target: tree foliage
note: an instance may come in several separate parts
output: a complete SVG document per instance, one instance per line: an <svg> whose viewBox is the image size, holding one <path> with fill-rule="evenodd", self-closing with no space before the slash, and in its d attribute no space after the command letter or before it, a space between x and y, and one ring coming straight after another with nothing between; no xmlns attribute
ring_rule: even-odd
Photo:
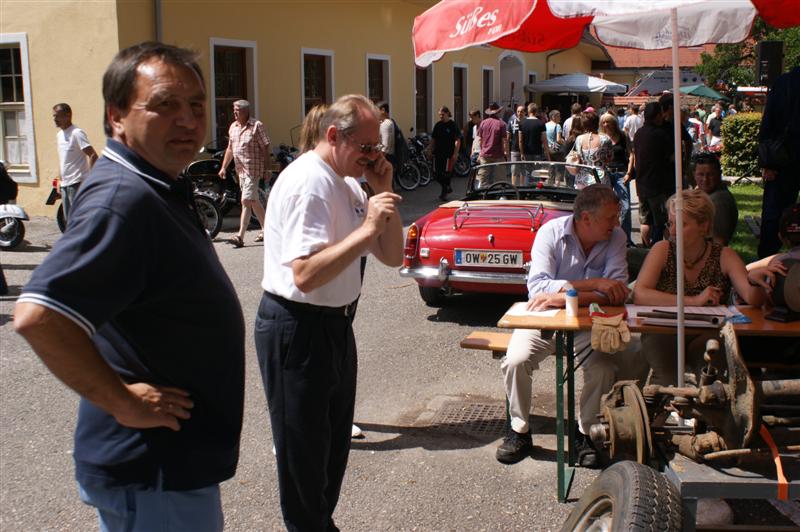
<svg viewBox="0 0 800 532"><path fill-rule="evenodd" d="M741 43L717 45L713 54L701 53L701 64L696 67L697 71L706 78L706 85L719 87L724 91L726 87L733 92L737 86L746 86L756 84L755 75L755 45L759 42L769 40L783 41L785 45L784 56L784 72L800 65L800 27L779 30L768 26L760 17L756 17L751 34L751 38Z"/></svg>

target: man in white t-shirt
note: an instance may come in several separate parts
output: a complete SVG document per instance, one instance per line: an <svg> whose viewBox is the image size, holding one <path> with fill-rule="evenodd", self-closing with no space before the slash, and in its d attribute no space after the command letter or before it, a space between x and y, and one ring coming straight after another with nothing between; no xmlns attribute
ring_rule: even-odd
<svg viewBox="0 0 800 532"><path fill-rule="evenodd" d="M332 517L337 503L349 452L356 390L356 348L350 319L361 288L360 257L370 253L387 266L396 267L402 263L403 248L402 225L398 207L401 198L392 192L392 167L380 150L379 111L370 100L360 95L341 96L325 113L320 122L320 140L315 149L300 156L281 175L272 190L266 214L264 257L263 294L256 319L255 332L256 349L267 399L276 454L281 507L287 530L336 530ZM356 179L363 175L375 193L369 200Z"/></svg>
<svg viewBox="0 0 800 532"><path fill-rule="evenodd" d="M625 119L623 129L631 142L632 142L638 129L641 128L644 123L644 119L639 112L639 106L633 103L630 107L630 114Z"/></svg>
<svg viewBox="0 0 800 532"><path fill-rule="evenodd" d="M91 145L84 131L73 124L71 107L65 103L58 103L53 108L53 117L55 124L59 129L57 136L57 143L60 166L60 189L65 219L67 219L76 193L81 183L88 175L91 168L99 157Z"/></svg>

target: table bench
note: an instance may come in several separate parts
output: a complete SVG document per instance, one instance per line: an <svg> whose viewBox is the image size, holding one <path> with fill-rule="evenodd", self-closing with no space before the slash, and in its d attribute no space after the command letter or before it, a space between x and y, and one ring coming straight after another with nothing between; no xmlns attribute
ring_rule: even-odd
<svg viewBox="0 0 800 532"><path fill-rule="evenodd" d="M467 349L484 350L491 351L493 359L501 359L506 353L511 336L511 333L507 333L483 331L473 331L460 342L461 347Z"/></svg>

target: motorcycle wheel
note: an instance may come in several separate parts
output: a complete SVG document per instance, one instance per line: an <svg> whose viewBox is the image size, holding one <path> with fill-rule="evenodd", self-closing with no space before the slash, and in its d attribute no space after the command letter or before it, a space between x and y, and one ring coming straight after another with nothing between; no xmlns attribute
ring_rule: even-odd
<svg viewBox="0 0 800 532"><path fill-rule="evenodd" d="M21 220L10 217L0 218L0 248L5 249L12 249L19 245L23 241L25 234L25 227Z"/></svg>
<svg viewBox="0 0 800 532"><path fill-rule="evenodd" d="M405 162L399 171L397 177L397 182L402 189L409 191L416 189L419 185L420 181L420 174L418 169L413 164Z"/></svg>
<svg viewBox="0 0 800 532"><path fill-rule="evenodd" d="M209 198L203 195L195 194L194 199L195 207L202 223L209 235L211 239L215 238L219 232L222 226L223 217L217 204Z"/></svg>
<svg viewBox="0 0 800 532"><path fill-rule="evenodd" d="M470 168L470 161L468 157L464 154L460 153L455 163L454 168L454 174L460 177L465 177L469 174Z"/></svg>
<svg viewBox="0 0 800 532"><path fill-rule="evenodd" d="M57 225L61 233L64 233L66 226L66 219L64 214L63 203L58 206L56 217Z"/></svg>
<svg viewBox="0 0 800 532"><path fill-rule="evenodd" d="M415 165L419 171L420 175L420 186L427 186L430 182L432 178L432 171L430 167L423 159L418 159L420 160L414 161Z"/></svg>

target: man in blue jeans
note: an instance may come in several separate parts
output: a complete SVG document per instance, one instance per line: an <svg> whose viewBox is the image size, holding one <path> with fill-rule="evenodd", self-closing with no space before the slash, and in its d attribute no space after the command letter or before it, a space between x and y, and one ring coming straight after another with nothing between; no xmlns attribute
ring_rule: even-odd
<svg viewBox="0 0 800 532"><path fill-rule="evenodd" d="M244 378L244 324L236 294L193 207L191 183L177 177L202 145L206 130L206 96L201 71L192 52L159 43L144 43L119 51L103 77L107 146L76 198L69 227L23 289L16 305L14 325L53 374L81 396L73 455L81 499L97 509L102 531L221 531L224 525L218 484L236 472L243 412Z"/></svg>

